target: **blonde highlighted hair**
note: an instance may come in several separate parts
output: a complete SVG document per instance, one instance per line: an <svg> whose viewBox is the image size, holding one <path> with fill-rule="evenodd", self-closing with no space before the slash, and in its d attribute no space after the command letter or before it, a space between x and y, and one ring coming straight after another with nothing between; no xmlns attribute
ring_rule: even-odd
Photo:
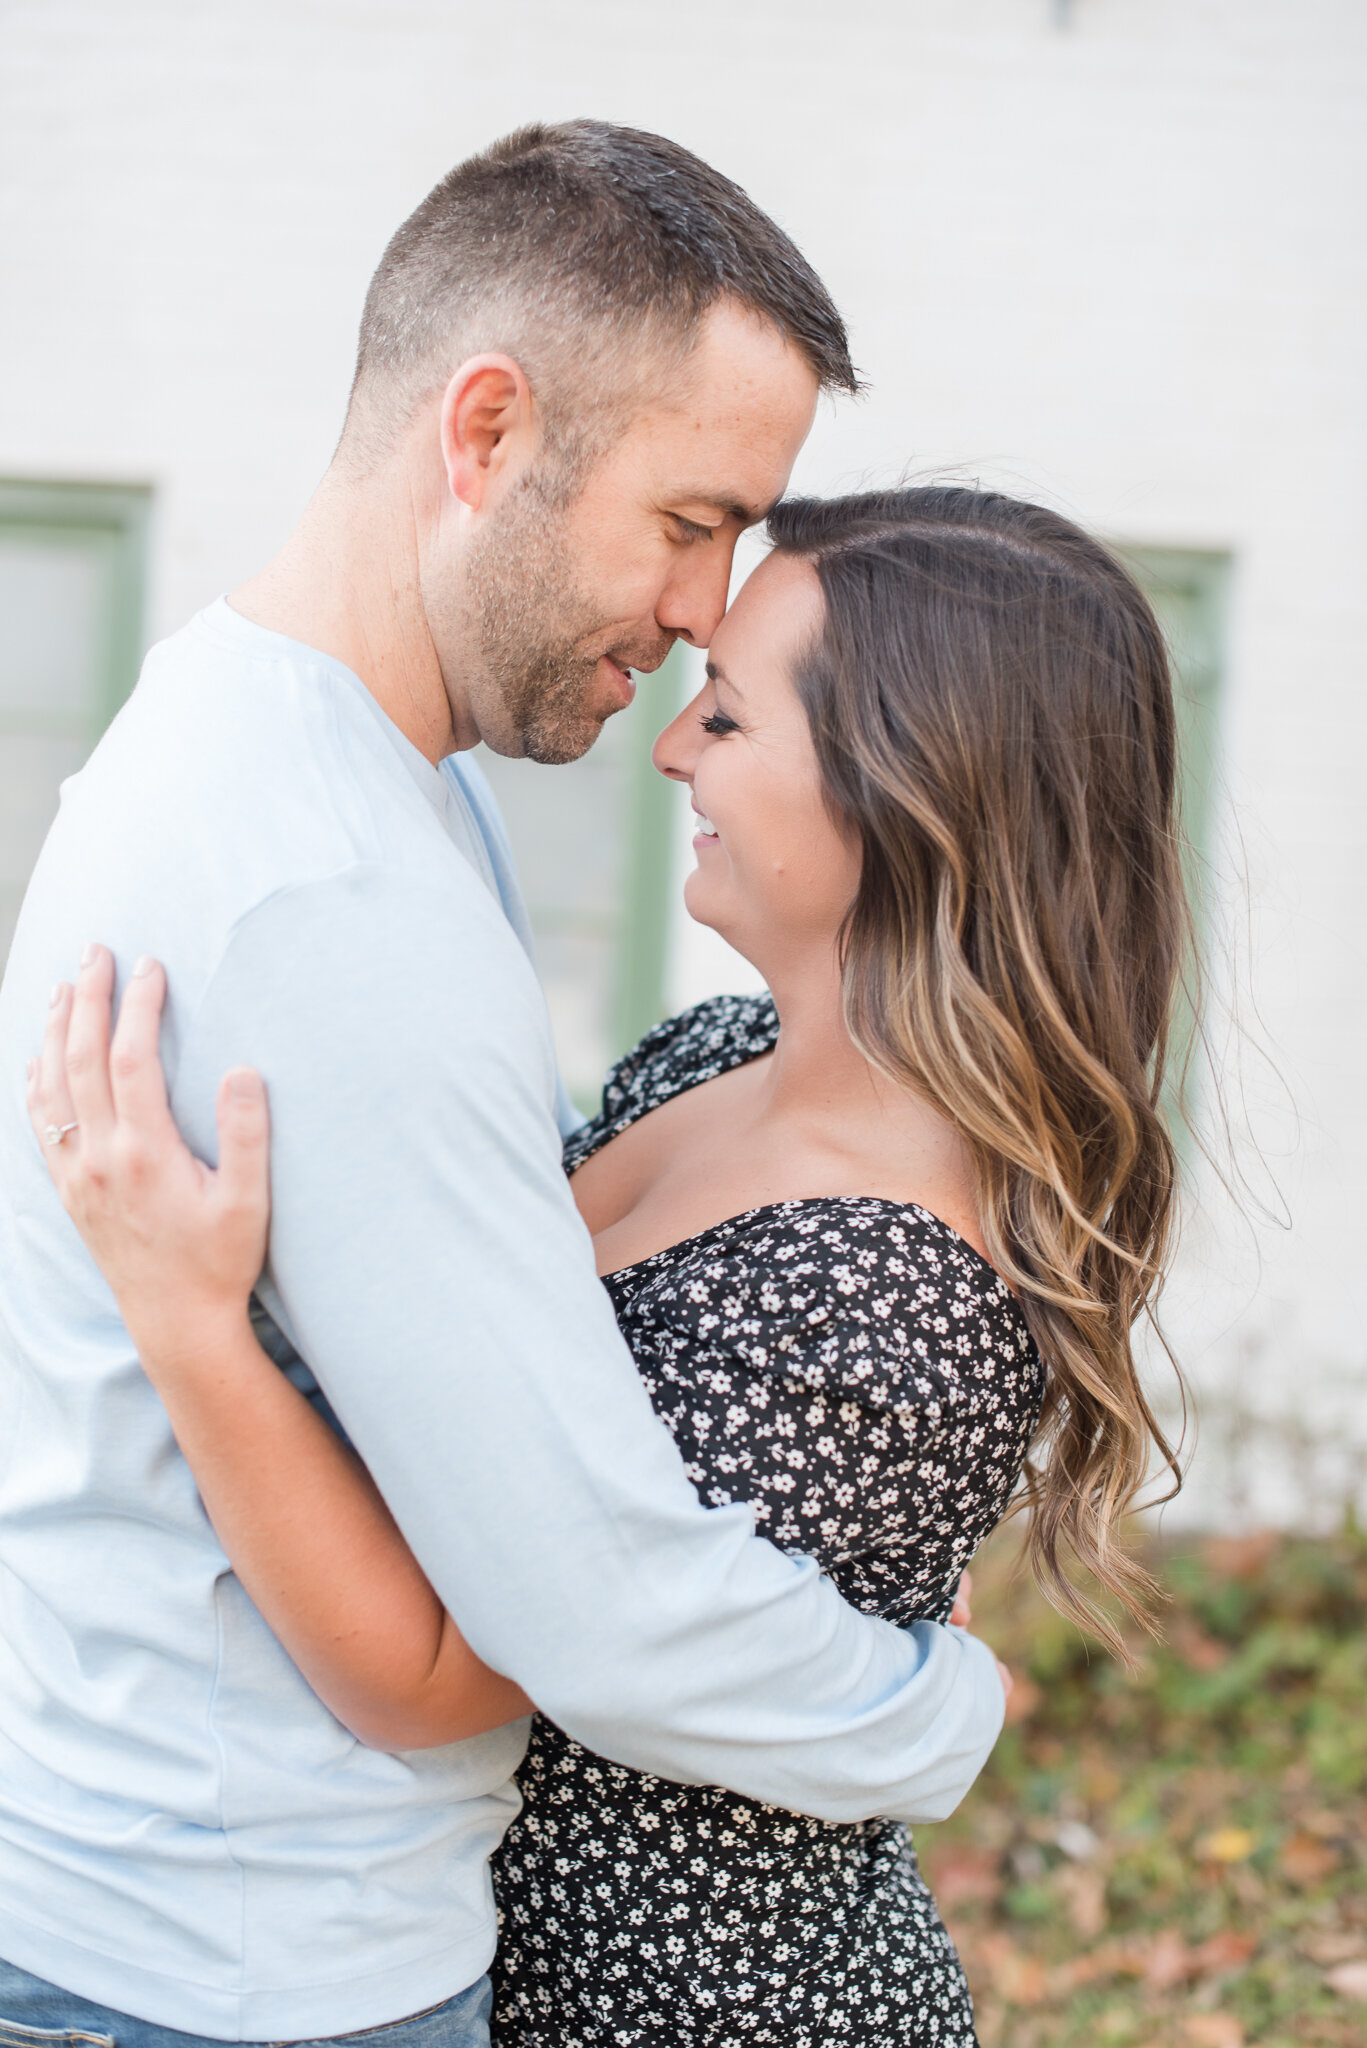
<svg viewBox="0 0 1367 2048"><path fill-rule="evenodd" d="M1119 1649L1119 1632L1069 1576L1067 1553L1142 1619L1150 1581L1119 1541L1119 1524L1160 1458L1180 1485L1180 1467L1141 1387L1134 1350L1135 1324L1152 1313L1173 1238L1177 1162L1162 1107L1174 1002L1192 936L1177 812L1177 743L1171 678L1161 631L1137 583L1099 543L1053 512L991 492L934 487L779 505L768 524L776 548L812 563L824 596L825 624L796 671L831 807L862 839L862 878L843 933L844 1003L851 1036L881 1071L933 1101L969 1142L976 1164L982 1228L994 1264L1018 1296L1046 1367L1045 1409L1024 1482L1031 1563L1053 1602Z"/></svg>

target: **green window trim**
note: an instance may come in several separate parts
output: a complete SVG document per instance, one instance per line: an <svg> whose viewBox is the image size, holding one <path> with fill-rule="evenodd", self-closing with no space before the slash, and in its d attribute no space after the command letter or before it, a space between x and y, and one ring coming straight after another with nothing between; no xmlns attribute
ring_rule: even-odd
<svg viewBox="0 0 1367 2048"><path fill-rule="evenodd" d="M619 949L614 1023L618 1054L627 1050L666 1015L666 988L676 869L677 793L674 785L654 769L651 757L655 739L682 706L689 684L687 651L677 643L650 684L649 715L645 703L633 707L630 715L624 912Z"/></svg>
<svg viewBox="0 0 1367 2048"><path fill-rule="evenodd" d="M1212 838L1221 774L1221 727L1227 611L1232 571L1232 558L1222 551L1118 545L1116 551L1144 588L1167 642L1173 673L1179 749L1179 816L1187 848L1187 881L1194 921L1199 975L1203 980L1208 931ZM1196 1022L1189 993L1179 995L1170 1041L1166 1091L1169 1121L1183 1164L1190 1163L1195 1141L1187 1113L1193 1102L1180 1100L1179 1090L1192 1053ZM1190 1065L1193 1097L1199 1092L1200 1058Z"/></svg>
<svg viewBox="0 0 1367 2048"><path fill-rule="evenodd" d="M1207 856L1220 763L1220 721L1227 605L1232 564L1229 554L1210 550L1123 546L1116 550L1136 577L1152 605L1167 642L1174 673L1180 761L1182 824L1199 870L1191 879L1198 910L1201 896L1200 877Z"/></svg>
<svg viewBox="0 0 1367 2048"><path fill-rule="evenodd" d="M144 641L144 591L151 494L146 487L0 477L0 595L5 615L0 650L0 967L6 957L31 870L57 809L62 781L78 771L136 682Z"/></svg>
<svg viewBox="0 0 1367 2048"><path fill-rule="evenodd" d="M145 585L152 493L149 486L0 478L0 541L7 532L98 552L107 566L109 601L105 610L99 664L99 685L93 704L92 745L116 713L134 686L145 647Z"/></svg>

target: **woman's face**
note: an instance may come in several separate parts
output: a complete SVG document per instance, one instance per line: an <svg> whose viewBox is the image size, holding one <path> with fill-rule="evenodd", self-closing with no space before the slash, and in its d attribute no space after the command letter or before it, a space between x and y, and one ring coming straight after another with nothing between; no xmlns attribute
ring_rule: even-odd
<svg viewBox="0 0 1367 2048"><path fill-rule="evenodd" d="M823 800L819 770L806 716L791 679L798 655L820 630L824 610L818 581L810 564L773 554L751 576L712 638L705 688L658 738L652 757L659 772L688 784L699 825L693 842L698 862L685 883L685 905L694 919L715 929L770 979L805 961L829 967L840 928L860 880L858 838L833 820Z"/></svg>

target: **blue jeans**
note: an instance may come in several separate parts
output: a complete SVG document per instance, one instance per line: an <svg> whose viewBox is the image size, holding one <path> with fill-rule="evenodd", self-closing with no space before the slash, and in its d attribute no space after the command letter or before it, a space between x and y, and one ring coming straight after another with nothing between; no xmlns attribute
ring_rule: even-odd
<svg viewBox="0 0 1367 2048"><path fill-rule="evenodd" d="M0 2048L223 2048L221 2043L142 2020L95 2004L0 1961ZM388 2024L328 2038L356 2048L489 2048L488 2021L492 1994L487 1977L438 2006ZM255 2044L255 2048L283 2048L283 2044ZM315 2048L314 2042L299 2048Z"/></svg>

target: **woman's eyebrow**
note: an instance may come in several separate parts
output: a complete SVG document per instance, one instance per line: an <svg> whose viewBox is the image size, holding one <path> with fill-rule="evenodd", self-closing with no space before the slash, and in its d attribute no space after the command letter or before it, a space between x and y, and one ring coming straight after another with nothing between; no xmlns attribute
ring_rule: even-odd
<svg viewBox="0 0 1367 2048"><path fill-rule="evenodd" d="M743 696L743 692L727 674L710 658L705 665L705 673L708 679L715 683L719 683L738 696Z"/></svg>

